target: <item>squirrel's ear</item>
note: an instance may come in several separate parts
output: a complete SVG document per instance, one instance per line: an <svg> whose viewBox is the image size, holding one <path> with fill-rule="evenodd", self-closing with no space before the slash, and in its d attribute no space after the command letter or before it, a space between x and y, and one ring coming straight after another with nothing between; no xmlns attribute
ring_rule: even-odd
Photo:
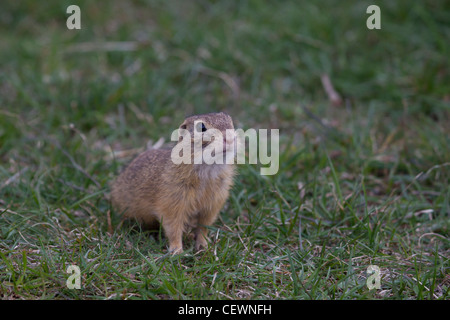
<svg viewBox="0 0 450 320"><path fill-rule="evenodd" d="M187 125L184 121L182 125L180 125L178 132L178 142L181 142L184 137L182 136L187 133L186 132L185 130L187 130Z"/></svg>

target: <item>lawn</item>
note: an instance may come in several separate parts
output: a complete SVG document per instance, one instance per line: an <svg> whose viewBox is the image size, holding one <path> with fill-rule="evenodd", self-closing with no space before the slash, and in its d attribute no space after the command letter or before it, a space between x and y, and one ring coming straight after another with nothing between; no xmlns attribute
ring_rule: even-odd
<svg viewBox="0 0 450 320"><path fill-rule="evenodd" d="M376 1L381 11L381 29L368 30L366 8L375 1L241 1L236 0L196 1L2 1L0 12L0 228L0 299L434 299L450 299L450 3L446 1ZM261 176L259 164L240 164L231 195L217 222L211 228L209 249L197 253L189 236L185 239L185 254L173 256L167 252L167 241L162 235L140 230L139 226L123 224L109 203L110 184L123 167L150 144L170 142L170 134L187 115L226 110L234 119L235 128L280 129L280 167L277 175ZM73 3L81 8L81 29L68 30L66 8ZM70 289L66 284L71 264L80 269L81 289ZM371 289L370 278L378 275L379 287ZM368 273L369 265L380 268L374 274ZM326 80L340 97L334 99Z"/></svg>

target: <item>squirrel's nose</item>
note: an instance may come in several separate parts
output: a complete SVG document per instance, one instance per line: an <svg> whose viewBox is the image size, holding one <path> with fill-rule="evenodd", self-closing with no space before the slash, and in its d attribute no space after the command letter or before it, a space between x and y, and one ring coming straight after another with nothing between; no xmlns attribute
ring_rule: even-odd
<svg viewBox="0 0 450 320"><path fill-rule="evenodd" d="M224 150L228 148L230 148L234 146L236 139L236 137L235 136L230 139L231 138L227 139L226 139L225 135L223 139Z"/></svg>

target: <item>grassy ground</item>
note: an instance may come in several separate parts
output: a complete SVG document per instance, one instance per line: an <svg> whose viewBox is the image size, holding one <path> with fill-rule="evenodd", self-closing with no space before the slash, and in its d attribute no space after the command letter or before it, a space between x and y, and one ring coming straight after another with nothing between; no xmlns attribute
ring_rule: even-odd
<svg viewBox="0 0 450 320"><path fill-rule="evenodd" d="M377 2L381 9L381 30L366 29L368 1L133 1L86 1L2 1L0 13L0 225L0 299L450 299L449 253L450 177L449 127L450 115L450 7L448 1ZM109 183L149 140L168 139L185 115L220 110L230 112L239 128L280 128L280 170L276 176L261 177L258 165L241 165L232 194L219 219L211 229L210 249L195 253L188 238L184 256L168 256L166 239L125 226L118 228L120 220L111 210L108 199ZM77 2L81 8L81 30L66 29L66 7ZM67 267L73 264L81 268L81 290L67 289ZM331 104L320 79L326 73L342 99L340 106ZM369 290L366 284L368 265L380 266L381 288Z"/></svg>

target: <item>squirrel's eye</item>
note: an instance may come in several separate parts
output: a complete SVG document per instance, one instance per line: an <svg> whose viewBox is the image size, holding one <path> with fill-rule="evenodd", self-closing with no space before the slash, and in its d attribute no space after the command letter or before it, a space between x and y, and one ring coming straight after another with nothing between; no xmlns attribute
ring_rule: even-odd
<svg viewBox="0 0 450 320"><path fill-rule="evenodd" d="M197 125L197 132L203 132L207 131L207 129L203 122L199 122Z"/></svg>

